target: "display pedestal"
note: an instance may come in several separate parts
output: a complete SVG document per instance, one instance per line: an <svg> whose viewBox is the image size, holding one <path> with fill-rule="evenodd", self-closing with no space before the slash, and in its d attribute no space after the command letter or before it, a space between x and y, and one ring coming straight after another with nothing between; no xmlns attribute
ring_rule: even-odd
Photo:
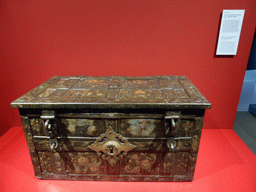
<svg viewBox="0 0 256 192"><path fill-rule="evenodd" d="M51 191L57 192L61 191L109 191L114 192L137 191L184 191L207 192L211 191L256 192L256 157L237 135L233 130L227 129L203 129L196 168L193 182L128 182L74 181L40 180L34 177L33 169L24 133L22 127L13 127L4 135L0 139L0 192L11 191L13 192L18 191L42 191L46 192Z"/></svg>

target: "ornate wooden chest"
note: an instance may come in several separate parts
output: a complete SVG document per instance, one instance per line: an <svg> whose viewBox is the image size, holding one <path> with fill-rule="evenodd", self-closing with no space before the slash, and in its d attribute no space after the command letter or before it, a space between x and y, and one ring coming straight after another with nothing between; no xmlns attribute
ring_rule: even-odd
<svg viewBox="0 0 256 192"><path fill-rule="evenodd" d="M203 121L204 113L211 105L192 83L184 76L117 77L116 76L106 77L70 76L66 77L54 77L39 86L10 104L13 108L19 109L36 177L40 179L86 180L109 181L192 181L195 168Z"/></svg>

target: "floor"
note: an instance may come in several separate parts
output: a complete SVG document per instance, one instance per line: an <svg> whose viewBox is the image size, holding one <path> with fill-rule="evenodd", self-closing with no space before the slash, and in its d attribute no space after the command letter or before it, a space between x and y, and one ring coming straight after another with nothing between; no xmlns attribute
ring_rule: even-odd
<svg viewBox="0 0 256 192"><path fill-rule="evenodd" d="M256 156L256 117L250 113L248 112L242 111L238 111L236 115L235 121L233 129L237 134L249 148Z"/></svg>
<svg viewBox="0 0 256 192"><path fill-rule="evenodd" d="M256 157L232 129L203 129L202 134L196 168L193 182L141 182L133 183L129 182L85 181L69 181L47 180L40 180L35 177L33 172L33 168L28 150L24 133L22 127L13 127L5 134L0 139L0 192L7 192L23 191L30 192L61 192L84 191L96 192L100 191L109 192L128 192L132 191L141 192L158 192L156 191L167 192L171 191L180 192L214 192L218 191L223 192L256 192Z"/></svg>

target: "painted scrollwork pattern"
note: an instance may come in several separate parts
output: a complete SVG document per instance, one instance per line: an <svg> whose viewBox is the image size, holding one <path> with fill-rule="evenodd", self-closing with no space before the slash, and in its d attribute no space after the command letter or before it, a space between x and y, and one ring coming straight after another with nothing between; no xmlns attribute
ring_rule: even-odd
<svg viewBox="0 0 256 192"><path fill-rule="evenodd" d="M170 175L172 174L174 161L173 162L174 156L176 154L172 153L167 153L164 158L163 161L163 174L166 175Z"/></svg>
<svg viewBox="0 0 256 192"><path fill-rule="evenodd" d="M98 134L103 132L103 125L101 120L81 119L61 119L62 122L64 126L63 127L63 131L62 131L64 135L77 136L81 137L84 136L97 136Z"/></svg>
<svg viewBox="0 0 256 192"><path fill-rule="evenodd" d="M158 128L163 126L161 120L149 119L130 119L128 120L121 120L121 134L125 136L136 137L151 137L162 136L162 130Z"/></svg>
<svg viewBox="0 0 256 192"><path fill-rule="evenodd" d="M109 81L110 80L102 79L82 79L73 87L75 88L92 89L106 89L108 87Z"/></svg>
<svg viewBox="0 0 256 192"><path fill-rule="evenodd" d="M193 133L194 121L188 120L182 120L182 125L181 123L182 129L182 136L183 136L187 137L192 135Z"/></svg>
<svg viewBox="0 0 256 192"><path fill-rule="evenodd" d="M142 89L146 87L147 88L152 88L150 89L154 88L154 89L158 88L157 82L156 79L152 79L144 80L143 79L129 80L128 79L124 81L123 87L125 88L129 88L129 89L131 88Z"/></svg>
<svg viewBox="0 0 256 192"><path fill-rule="evenodd" d="M38 152L38 155L40 159L41 169L42 169L42 173L64 173L65 171L64 165L64 161L62 155L60 153L56 152L57 153L47 152Z"/></svg>
<svg viewBox="0 0 256 192"><path fill-rule="evenodd" d="M194 180L193 179L195 168L197 157L197 155L195 154L189 154L188 166L187 175L190 180Z"/></svg>
<svg viewBox="0 0 256 192"><path fill-rule="evenodd" d="M175 162L176 160L175 167L175 173L173 174L178 175L186 175L187 171L188 163L188 159L189 153L176 153L175 156Z"/></svg>
<svg viewBox="0 0 256 192"><path fill-rule="evenodd" d="M193 152L197 152L199 148L200 140L199 136L195 135L192 139L192 143L191 150Z"/></svg>
<svg viewBox="0 0 256 192"><path fill-rule="evenodd" d="M95 102L101 98L102 98L105 92L104 88L103 90L99 89L100 90L70 90L63 96L61 100L65 102L66 101L74 102L81 101L79 102L94 100Z"/></svg>
<svg viewBox="0 0 256 192"><path fill-rule="evenodd" d="M30 121L28 117L22 116L21 117L22 122L23 126L23 127L25 134L31 158L34 169L35 175L36 176L40 175L41 171L40 167L40 163L33 140L32 134L31 131Z"/></svg>
<svg viewBox="0 0 256 192"><path fill-rule="evenodd" d="M105 173L104 168L105 170L105 163L101 160L100 156L99 158L96 153L92 153L86 152L82 153L78 152L74 152L72 153L67 153L66 156L67 162L68 172L72 174L103 174Z"/></svg>
<svg viewBox="0 0 256 192"><path fill-rule="evenodd" d="M47 135L43 127L44 123L45 122L41 119L37 118L33 119L31 119L30 122L32 130L33 135Z"/></svg>
<svg viewBox="0 0 256 192"><path fill-rule="evenodd" d="M122 173L125 174L142 175L155 174L159 174L160 165L156 163L157 158L157 154L155 153L131 153L121 162L123 163L122 168Z"/></svg>

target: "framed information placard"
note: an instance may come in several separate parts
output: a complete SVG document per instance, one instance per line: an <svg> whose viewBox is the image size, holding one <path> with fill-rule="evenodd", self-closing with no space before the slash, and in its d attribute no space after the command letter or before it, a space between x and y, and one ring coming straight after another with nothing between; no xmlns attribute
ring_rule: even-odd
<svg viewBox="0 0 256 192"><path fill-rule="evenodd" d="M244 16L245 10L223 10L223 12L220 29L218 41L217 50L216 55L236 55L238 47L241 30Z"/></svg>

